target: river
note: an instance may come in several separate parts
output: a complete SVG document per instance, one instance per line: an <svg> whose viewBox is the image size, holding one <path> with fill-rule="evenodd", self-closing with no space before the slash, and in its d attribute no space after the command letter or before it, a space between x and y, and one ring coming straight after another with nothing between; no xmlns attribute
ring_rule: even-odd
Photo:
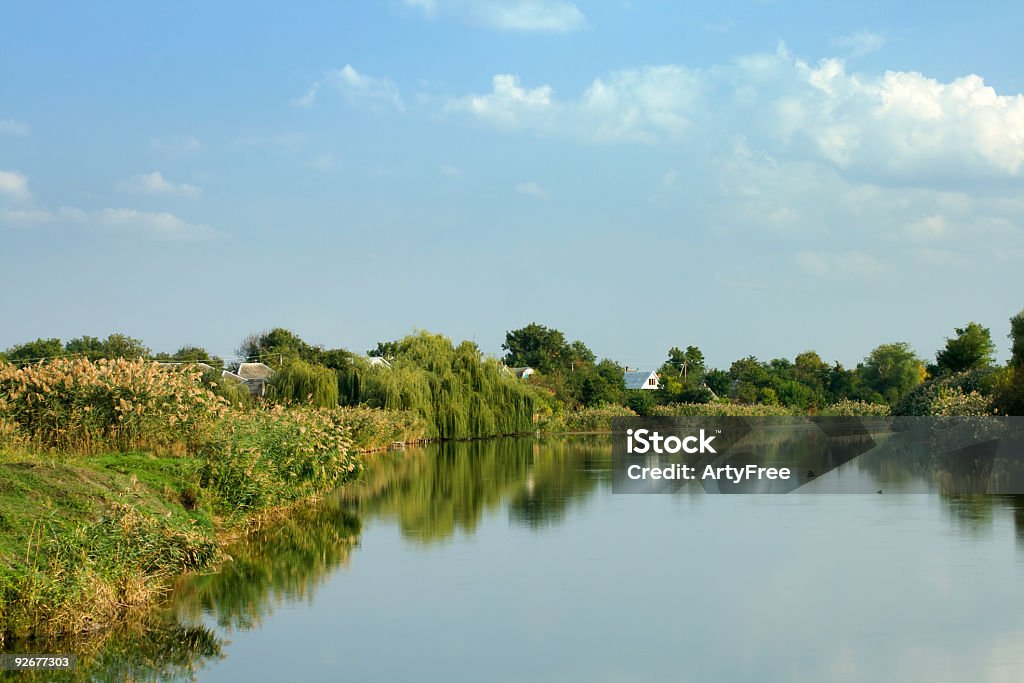
<svg viewBox="0 0 1024 683"><path fill-rule="evenodd" d="M705 495L698 490L667 495L612 494L610 439L599 435L444 443L374 456L363 481L239 544L220 573L183 580L163 617L90 664L99 678L150 677L205 681L757 681L985 682L1024 681L1024 502L1020 497L946 496L892 463L850 462L822 477L862 480L871 494Z"/></svg>

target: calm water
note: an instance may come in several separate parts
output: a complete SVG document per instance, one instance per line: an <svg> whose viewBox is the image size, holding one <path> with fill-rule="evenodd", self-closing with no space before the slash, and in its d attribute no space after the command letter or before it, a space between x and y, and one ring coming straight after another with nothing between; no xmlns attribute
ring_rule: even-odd
<svg viewBox="0 0 1024 683"><path fill-rule="evenodd" d="M234 549L232 562L219 574L191 579L179 587L171 619L154 623L148 636L133 635L108 657L104 676L163 674L173 679L208 681L894 681L1024 681L1024 501L1012 498L943 496L894 462L853 461L823 477L856 478L883 495L612 495L610 483L610 441L599 436L543 440L527 438L438 445L378 457L364 483Z"/></svg>

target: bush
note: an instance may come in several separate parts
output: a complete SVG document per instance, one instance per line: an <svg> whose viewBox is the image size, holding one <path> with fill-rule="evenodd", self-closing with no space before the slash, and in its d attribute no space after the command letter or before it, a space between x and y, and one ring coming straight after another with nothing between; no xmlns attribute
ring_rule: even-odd
<svg viewBox="0 0 1024 683"><path fill-rule="evenodd" d="M844 399L840 401L824 408L819 414L823 416L876 416L881 417L890 415L890 407L884 404L855 400Z"/></svg>
<svg viewBox="0 0 1024 683"><path fill-rule="evenodd" d="M892 414L902 416L920 416L933 415L933 405L946 390L959 390L964 394L978 393L983 396L990 396L998 374L990 369L979 369L959 373L940 378L930 380L914 388L893 406Z"/></svg>
<svg viewBox="0 0 1024 683"><path fill-rule="evenodd" d="M205 446L196 465L199 485L217 496L231 512L261 510L321 493L357 477L361 467L342 415L318 407L275 407L235 414L229 430Z"/></svg>
<svg viewBox="0 0 1024 683"><path fill-rule="evenodd" d="M774 405L729 403L725 401L708 403L681 403L655 407L650 414L657 416L692 417L721 417L725 416L754 417L777 416L790 416L795 414L793 410L782 406Z"/></svg>
<svg viewBox="0 0 1024 683"><path fill-rule="evenodd" d="M586 432L611 431L611 418L620 417L636 417L637 413L625 406L611 404L597 407L586 407L567 413L556 415L538 425L541 431L550 432Z"/></svg>
<svg viewBox="0 0 1024 683"><path fill-rule="evenodd" d="M971 416L990 415L993 411L990 399L975 391L965 392L959 387L941 387L937 396L932 401L929 414L939 416Z"/></svg>

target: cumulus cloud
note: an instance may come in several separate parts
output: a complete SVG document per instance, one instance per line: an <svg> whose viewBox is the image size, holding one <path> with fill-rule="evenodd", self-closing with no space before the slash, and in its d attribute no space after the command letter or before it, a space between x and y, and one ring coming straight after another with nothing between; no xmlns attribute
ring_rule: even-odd
<svg viewBox="0 0 1024 683"><path fill-rule="evenodd" d="M31 193L29 192L27 179L25 175L16 171L8 171L0 170L0 196L18 201L25 201L31 198Z"/></svg>
<svg viewBox="0 0 1024 683"><path fill-rule="evenodd" d="M326 85L340 93L349 104L377 108L385 106L403 110L404 106L397 86L389 78L369 76L360 72L347 63L343 68L326 72L321 80L312 83L303 96L291 100L291 105L302 108L309 108L313 106L322 87Z"/></svg>
<svg viewBox="0 0 1024 683"><path fill-rule="evenodd" d="M821 158L841 168L861 167L896 177L924 176L945 170L955 173L967 172L989 174L1018 175L1024 162L1024 95L1001 96L978 75L967 75L945 84L915 72L887 72L879 76L849 74L841 60L829 59L812 66L798 60L785 62L793 65L786 75L788 83L779 88L784 94L758 98L768 127L765 132L776 132L774 139L787 143L791 151Z"/></svg>
<svg viewBox="0 0 1024 683"><path fill-rule="evenodd" d="M116 187L119 191L131 193L186 198L195 198L201 196L203 190L196 186L184 183L174 183L166 180L158 170L151 173L134 176L118 182Z"/></svg>
<svg viewBox="0 0 1024 683"><path fill-rule="evenodd" d="M535 181L530 180L517 184L515 187L516 192L521 194L543 199L548 198L548 192Z"/></svg>
<svg viewBox="0 0 1024 683"><path fill-rule="evenodd" d="M0 134L5 134L19 136L26 136L29 134L30 130L28 125L13 119L0 119Z"/></svg>
<svg viewBox="0 0 1024 683"><path fill-rule="evenodd" d="M814 64L795 58L782 46L776 53L748 55L729 64L700 70L674 65L621 70L596 78L578 97L560 98L549 84L525 85L511 73L493 76L491 92L448 98L444 111L468 116L505 131L519 129L599 143L639 142L651 144L690 141L698 131L701 138L743 136L754 146L781 158L823 161L843 171L912 184L974 176L1019 176L1024 165L1024 94L1000 95L975 74L943 82L915 72L889 71L882 74L850 73L841 59L827 59Z"/></svg>
<svg viewBox="0 0 1024 683"><path fill-rule="evenodd" d="M566 32L577 30L585 26L586 22L584 14L574 3L563 0L404 0L405 5L419 10L429 17L448 15L464 22L488 28L513 31Z"/></svg>
<svg viewBox="0 0 1024 683"><path fill-rule="evenodd" d="M615 71L604 78L596 78L577 99L557 99L551 86L524 87L516 75L504 74L493 76L491 93L470 95L450 99L444 107L447 112L465 113L494 126L509 129L519 128L557 135L565 135L599 143L630 142L654 142L665 139L680 139L692 130L692 114L699 110L701 86L696 73L677 65Z"/></svg>

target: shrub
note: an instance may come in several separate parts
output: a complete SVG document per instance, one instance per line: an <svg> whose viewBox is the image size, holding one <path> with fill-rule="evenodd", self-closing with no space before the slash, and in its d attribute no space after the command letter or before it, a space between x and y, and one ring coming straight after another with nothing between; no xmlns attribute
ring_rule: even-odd
<svg viewBox="0 0 1024 683"><path fill-rule="evenodd" d="M361 468L342 414L315 407L275 407L234 414L229 430L205 446L196 465L199 486L216 494L231 512L261 510L321 493L357 477Z"/></svg>
<svg viewBox="0 0 1024 683"><path fill-rule="evenodd" d="M553 416L538 425L541 431L550 432L586 432L611 431L611 418L620 417L636 417L637 413L625 406L611 404L597 407L584 407L574 411Z"/></svg>
<svg viewBox="0 0 1024 683"><path fill-rule="evenodd" d="M884 404L855 400L844 399L840 401L824 408L819 414L825 416L888 416L890 413L890 407Z"/></svg>
<svg viewBox="0 0 1024 683"><path fill-rule="evenodd" d="M965 392L961 387L942 387L930 405L930 415L945 416L970 416L989 415L993 412L991 402L988 398L975 391Z"/></svg>
<svg viewBox="0 0 1024 683"><path fill-rule="evenodd" d="M986 397L991 393L993 384L996 380L997 374L992 369L978 369L959 373L928 381L915 387L893 406L892 414L902 416L922 416L935 414L932 407L944 390L953 390L958 389L965 394L975 392Z"/></svg>
<svg viewBox="0 0 1024 683"><path fill-rule="evenodd" d="M705 417L736 416L747 417L786 416L795 415L794 411L786 407L775 405L730 403L725 401L708 403L681 403L655 407L651 414L655 416L696 417Z"/></svg>

